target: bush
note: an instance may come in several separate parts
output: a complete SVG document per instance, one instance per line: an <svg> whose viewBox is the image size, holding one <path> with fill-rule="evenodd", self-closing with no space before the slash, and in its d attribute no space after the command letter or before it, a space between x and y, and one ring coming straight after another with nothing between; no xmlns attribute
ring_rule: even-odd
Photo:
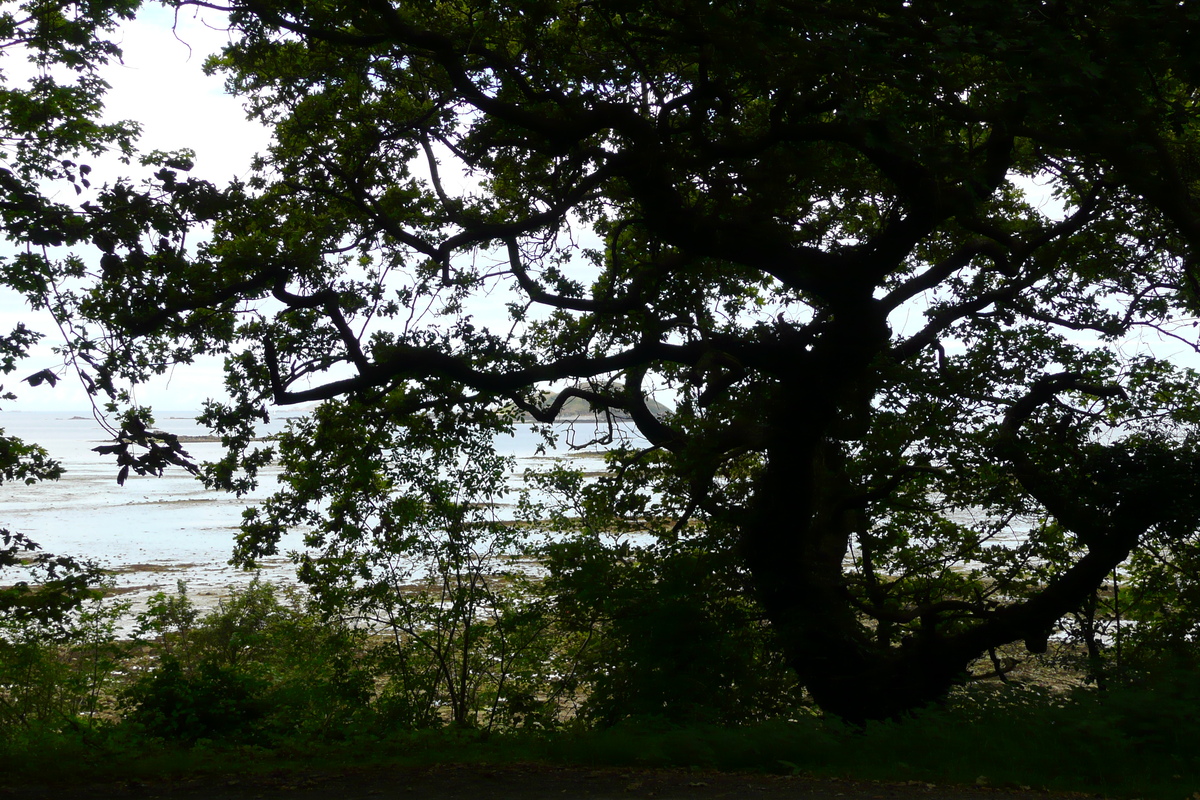
<svg viewBox="0 0 1200 800"><path fill-rule="evenodd" d="M336 620L324 618L307 607L296 590L281 590L256 580L247 588L232 595L207 615L199 618L183 590L173 598L157 596L141 619L142 633L159 632L163 655L151 670L137 679L123 694L127 722L149 735L191 744L202 738L262 742L342 736L367 716L374 680L362 656L366 637Z"/></svg>
<svg viewBox="0 0 1200 800"><path fill-rule="evenodd" d="M52 621L46 621L28 615L0 615L0 744L9 744L32 736L91 728L109 709L107 703L111 689L120 678L120 669L128 655L128 645L115 639L115 628L118 620L128 609L128 604L94 599Z"/></svg>
<svg viewBox="0 0 1200 800"><path fill-rule="evenodd" d="M633 559L605 549L601 542L580 539L549 549L547 562L552 574L547 587L555 596L562 625L591 633L587 646L580 651L577 672L587 691L579 713L584 719L610 726L630 717L656 717L679 724L735 724L764 719L795 708L801 701L801 691L776 650L770 630L753 606L726 585L729 575L716 558L702 549L656 549L639 551Z"/></svg>
<svg viewBox="0 0 1200 800"><path fill-rule="evenodd" d="M537 553L548 574L539 590L561 645L571 650L575 663L561 667L549 677L551 684L571 680L570 691L580 698L579 718L607 727L635 718L657 719L670 724L742 724L792 712L804 699L794 674L785 666L771 629L747 588L745 568L735 556L736 527L678 504L682 496L650 458L619 449L609 455L610 470L624 472L623 482L604 476L589 482L579 472L561 468L525 477L555 502L525 508L532 524L543 524L551 540Z"/></svg>
<svg viewBox="0 0 1200 800"><path fill-rule="evenodd" d="M147 735L192 744L201 739L251 739L259 736L270 706L266 698L268 688L264 681L234 668L219 665L214 660L204 660L194 669L186 671L177 659L166 656L152 672L137 681L125 693L124 697L130 708L125 720Z"/></svg>

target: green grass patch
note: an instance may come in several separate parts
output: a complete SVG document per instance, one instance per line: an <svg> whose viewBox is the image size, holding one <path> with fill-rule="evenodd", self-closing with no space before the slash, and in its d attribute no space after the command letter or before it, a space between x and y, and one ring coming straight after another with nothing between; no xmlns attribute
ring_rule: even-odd
<svg viewBox="0 0 1200 800"><path fill-rule="evenodd" d="M1026 688L975 694L943 708L928 709L904 720L870 724L862 729L814 717L772 721L744 727L675 727L646 720L602 730L563 735L545 741L545 757L571 763L712 768L893 781L917 780L939 783L1086 792L1107 796L1185 800L1200 788L1200 725L1197 721L1197 691L1189 687L1127 687L1101 696L1084 693L1068 698Z"/></svg>
<svg viewBox="0 0 1200 800"><path fill-rule="evenodd" d="M1186 685L1169 683L1153 687L1126 687L1102 697L1092 694L1064 697L1026 688L974 693L947 706L924 711L904 720L853 727L811 715L735 727L679 726L654 718L634 719L606 729L568 728L553 732L514 731L486 736L476 731L449 728L383 733L364 731L338 741L281 741L270 747L201 740L188 747L136 739L116 728L91 734L30 737L0 754L0 771L10 783L41 781L50 773L59 781L174 778L212 774L241 774L293 769L300 771L388 765L419 766L440 763L496 763L539 762L596 767L668 767L780 773L890 781L910 781L1083 792L1109 797L1184 800L1200 789L1200 750L1197 743L1197 691ZM1148 727L1157 718L1166 724Z"/></svg>

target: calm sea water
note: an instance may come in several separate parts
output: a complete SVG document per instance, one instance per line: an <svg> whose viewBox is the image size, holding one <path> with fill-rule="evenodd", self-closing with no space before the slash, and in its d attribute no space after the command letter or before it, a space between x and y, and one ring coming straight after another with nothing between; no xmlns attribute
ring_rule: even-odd
<svg viewBox="0 0 1200 800"><path fill-rule="evenodd" d="M91 559L114 571L116 584L138 608L156 591L173 590L178 580L187 580L190 595L203 605L250 581L254 576L227 564L244 507L268 497L276 485L278 469L268 467L255 494L246 499L207 490L183 469L173 469L160 478L130 475L124 486L117 486L114 460L91 451L109 438L88 412L0 412L0 427L7 433L41 445L65 465L66 473L59 481L30 485L8 483L0 485L0 527L27 534L49 552ZM496 448L519 459L511 481L517 485L525 468L547 463L536 451L541 439L526 425L513 436L499 437ZM188 412L156 413L158 427L180 435L207 435ZM560 433L561 447L550 456L590 457L567 450L566 442L588 440L594 426L581 423ZM294 570L286 556L265 561L265 575L273 580L294 580ZM183 445L195 460L212 460L220 455L220 444L200 442ZM281 544L281 552L303 548L303 531L292 531ZM289 417L280 415L261 431L265 435L282 429ZM11 574L0 574L0 584L16 580Z"/></svg>

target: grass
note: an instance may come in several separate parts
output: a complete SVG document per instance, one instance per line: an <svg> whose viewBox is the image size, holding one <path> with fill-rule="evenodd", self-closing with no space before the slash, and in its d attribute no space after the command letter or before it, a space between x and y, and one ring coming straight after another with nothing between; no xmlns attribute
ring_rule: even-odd
<svg viewBox="0 0 1200 800"><path fill-rule="evenodd" d="M440 763L496 763L539 762L580 766L701 768L892 781L909 781L1082 792L1108 797L1187 800L1200 788L1200 749L1194 736L1199 723L1166 719L1169 728L1147 736L1137 716L1156 717L1144 696L1068 699L1030 690L972 698L946 708L928 710L900 722L875 723L862 730L810 715L734 728L672 725L657 719L631 720L610 729L567 728L553 733L520 731L485 737L474 731L445 729L355 735L338 742L281 742L269 748L202 741L189 748L136 739L117 729L91 737L68 735L26 740L20 748L0 755L0 773L13 783L36 781L51 773L60 781L136 779L377 766L419 766Z"/></svg>
<svg viewBox="0 0 1200 800"><path fill-rule="evenodd" d="M890 781L911 781L1084 792L1106 796L1185 800L1200 788L1200 763L1194 741L1189 748L1156 750L1126 736L1102 715L1069 705L1051 713L992 715L973 721L951 712L933 710L901 722L873 724L862 730L814 719L772 721L745 728L612 729L546 741L547 756L569 763L716 768Z"/></svg>

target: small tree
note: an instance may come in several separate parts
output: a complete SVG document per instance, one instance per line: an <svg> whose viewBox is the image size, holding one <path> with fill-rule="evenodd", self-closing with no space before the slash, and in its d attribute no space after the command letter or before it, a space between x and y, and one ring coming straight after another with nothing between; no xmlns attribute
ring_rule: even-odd
<svg viewBox="0 0 1200 800"><path fill-rule="evenodd" d="M308 530L305 550L291 553L302 579L328 614L346 617L389 642L381 660L391 679L383 700L395 718L417 726L441 724L443 711L457 726L491 725L499 717L512 717L505 698L514 691L508 682L539 629L522 625L517 590L527 579L520 560L528 550L525 530L497 521L497 507L506 494L513 460L493 453L493 437L509 427L503 418L489 413L474 421L418 416L393 425L383 398L371 405L328 403L308 418L293 421L277 443L287 476L286 486L260 507L247 510L236 558L244 564L273 553L281 532L298 525ZM458 427L450 432L442 426L452 421Z"/></svg>

